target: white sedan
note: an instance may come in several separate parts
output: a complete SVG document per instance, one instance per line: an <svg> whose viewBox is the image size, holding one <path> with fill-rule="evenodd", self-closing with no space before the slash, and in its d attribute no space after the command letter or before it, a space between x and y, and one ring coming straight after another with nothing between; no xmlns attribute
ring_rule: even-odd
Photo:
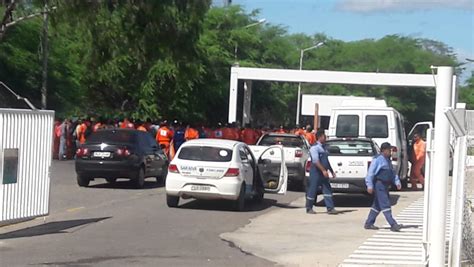
<svg viewBox="0 0 474 267"><path fill-rule="evenodd" d="M234 201L235 210L244 210L246 199L263 200L264 193L285 194L287 187L287 169L285 164L283 147L278 145L268 147L257 159L246 144L242 142L218 139L197 139L186 142L182 145L169 165L166 181L166 188L167 206L177 208L180 198L209 199L224 199ZM279 154L279 160L274 159Z"/></svg>

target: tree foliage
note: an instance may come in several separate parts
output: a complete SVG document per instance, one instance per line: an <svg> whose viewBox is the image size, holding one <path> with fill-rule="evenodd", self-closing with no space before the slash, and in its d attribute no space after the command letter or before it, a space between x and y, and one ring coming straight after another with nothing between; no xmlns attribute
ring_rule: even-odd
<svg viewBox="0 0 474 267"><path fill-rule="evenodd" d="M289 34L283 26L267 24L245 27L258 21L258 10L247 14L241 7L233 5L225 8L210 7L211 0L199 1L174 0L156 1L83 0L60 1L49 1L58 8L52 15L50 35L50 51L48 76L50 108L62 115L83 115L92 114L116 117L123 116L157 119L161 118L208 122L227 121L230 67L237 62L241 66L299 69L300 50L324 40L325 46L304 53L304 69L373 72L418 73L431 74L430 65L457 65L452 49L437 41L394 35L375 40L371 39L349 42L334 39L324 34ZM39 53L40 46L41 18L36 18L18 24L8 30L0 44L0 79L37 104L40 100L41 68ZM389 105L402 112L409 122L433 119L435 90L397 87L343 85L335 84L303 84L303 92L314 94L370 96L386 99ZM255 124L291 124L296 111L296 84L253 81L252 114ZM474 108L473 77L461 91L460 98ZM29 5L40 5L35 0ZM4 105L8 100L0 97Z"/></svg>

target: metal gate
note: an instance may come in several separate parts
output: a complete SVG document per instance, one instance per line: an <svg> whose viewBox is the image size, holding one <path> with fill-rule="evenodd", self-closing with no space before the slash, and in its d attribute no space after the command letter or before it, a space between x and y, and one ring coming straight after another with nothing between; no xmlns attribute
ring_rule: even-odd
<svg viewBox="0 0 474 267"><path fill-rule="evenodd" d="M47 215L49 211L50 175L50 170L52 155L53 125L54 121L54 111L23 110L15 109L0 109L0 222L5 222L30 218Z"/></svg>

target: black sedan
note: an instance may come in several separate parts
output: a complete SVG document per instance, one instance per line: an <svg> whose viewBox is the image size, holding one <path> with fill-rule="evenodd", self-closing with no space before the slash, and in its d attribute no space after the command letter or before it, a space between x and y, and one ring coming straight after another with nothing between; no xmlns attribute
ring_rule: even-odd
<svg viewBox="0 0 474 267"><path fill-rule="evenodd" d="M110 183L115 183L117 178L126 178L132 180L137 188L143 188L146 177L155 177L158 183L164 183L167 174L168 160L166 156L160 148L153 137L149 133L136 130L120 129L109 129L105 130L100 130L90 135L86 143L80 146L76 153L75 167L77 175L77 184L82 187L88 186L90 181L96 178L104 178Z"/></svg>

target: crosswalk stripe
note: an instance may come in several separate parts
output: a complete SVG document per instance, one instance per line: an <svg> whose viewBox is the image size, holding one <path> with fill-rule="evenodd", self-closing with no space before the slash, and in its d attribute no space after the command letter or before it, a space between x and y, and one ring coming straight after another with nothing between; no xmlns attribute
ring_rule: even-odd
<svg viewBox="0 0 474 267"><path fill-rule="evenodd" d="M423 246L422 242L423 234L423 223L424 201L421 197L399 213L395 218L398 223L402 224L407 228L402 228L401 232L391 232L389 224L384 224L380 230L376 231L372 237L370 237L349 256L340 266L348 267L357 266L365 266L369 265L374 266L390 265L395 266L399 265L408 266L423 266L424 262L423 255Z"/></svg>

